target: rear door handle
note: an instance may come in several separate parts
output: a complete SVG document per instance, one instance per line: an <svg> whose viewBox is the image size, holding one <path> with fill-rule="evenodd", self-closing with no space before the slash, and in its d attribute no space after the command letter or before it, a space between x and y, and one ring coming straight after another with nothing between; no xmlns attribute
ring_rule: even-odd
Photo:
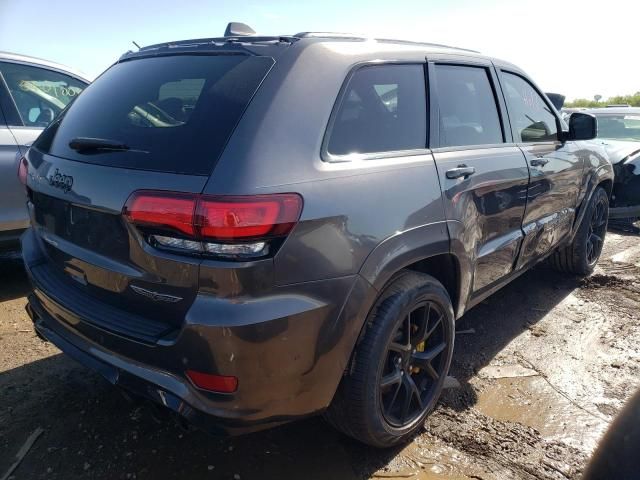
<svg viewBox="0 0 640 480"><path fill-rule="evenodd" d="M475 173L475 167L469 167L465 165L460 165L457 167L446 171L446 177L449 179L455 179L463 177L466 178L471 175Z"/></svg>
<svg viewBox="0 0 640 480"><path fill-rule="evenodd" d="M548 159L540 157L537 157L530 160L530 164L531 166L542 167L546 165L549 161Z"/></svg>

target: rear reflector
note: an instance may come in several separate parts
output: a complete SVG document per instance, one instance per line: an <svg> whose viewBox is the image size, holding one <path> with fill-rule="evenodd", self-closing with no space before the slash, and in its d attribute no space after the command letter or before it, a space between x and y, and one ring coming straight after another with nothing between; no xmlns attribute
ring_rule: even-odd
<svg viewBox="0 0 640 480"><path fill-rule="evenodd" d="M142 190L132 193L123 210L123 214L126 219L149 234L146 240L155 246L226 257L253 258L266 255L270 252L269 241L285 237L297 223L302 209L302 199L300 195L293 193L246 196L210 196L159 191L146 191Z"/></svg>
<svg viewBox="0 0 640 480"><path fill-rule="evenodd" d="M197 387L204 390L220 393L232 393L237 390L238 382L237 377L229 376L216 375L194 371L195 370L187 370L186 373L188 377L193 383Z"/></svg>

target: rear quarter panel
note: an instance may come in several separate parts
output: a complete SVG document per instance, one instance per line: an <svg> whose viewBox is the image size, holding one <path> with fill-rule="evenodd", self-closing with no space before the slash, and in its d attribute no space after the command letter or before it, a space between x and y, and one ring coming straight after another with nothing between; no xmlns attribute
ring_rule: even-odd
<svg viewBox="0 0 640 480"><path fill-rule="evenodd" d="M304 198L302 218L275 258L276 284L285 284L337 277L358 273L369 255L383 240L420 226L444 220L438 176L431 152L426 149L408 156L338 163L324 162L321 157L321 147L331 113L343 83L354 66L370 60L425 64L424 48L408 47L400 53L396 47L364 42L312 42L302 39L281 56L257 93L233 135L205 188L205 194L250 194L276 192L299 192Z"/></svg>

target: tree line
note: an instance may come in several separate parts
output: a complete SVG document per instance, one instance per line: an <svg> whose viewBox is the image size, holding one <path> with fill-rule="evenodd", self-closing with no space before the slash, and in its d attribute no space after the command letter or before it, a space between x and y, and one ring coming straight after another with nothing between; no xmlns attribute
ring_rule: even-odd
<svg viewBox="0 0 640 480"><path fill-rule="evenodd" d="M602 100L577 99L570 102L565 102L564 107L584 107L591 108L604 107L608 105L619 104L629 105L631 106L640 107L640 90L634 94L630 95L621 95L608 98L606 101Z"/></svg>

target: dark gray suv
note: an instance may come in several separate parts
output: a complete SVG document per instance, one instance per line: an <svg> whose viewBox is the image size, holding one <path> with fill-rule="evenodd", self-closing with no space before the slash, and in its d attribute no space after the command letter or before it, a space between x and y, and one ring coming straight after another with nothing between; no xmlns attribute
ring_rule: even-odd
<svg viewBox="0 0 640 480"><path fill-rule="evenodd" d="M414 434L437 401L452 359L456 318L548 255L561 270L585 276L593 270L604 241L613 173L602 152L582 141L596 136L595 118L575 113L568 127L538 88L516 66L465 50L427 44L307 33L283 37L235 36L158 44L128 53L102 75L42 134L22 162L32 226L22 239L25 263L35 289L27 305L38 333L118 386L170 409L188 421L213 432L244 433L323 412L337 428L370 445L391 446Z"/></svg>

